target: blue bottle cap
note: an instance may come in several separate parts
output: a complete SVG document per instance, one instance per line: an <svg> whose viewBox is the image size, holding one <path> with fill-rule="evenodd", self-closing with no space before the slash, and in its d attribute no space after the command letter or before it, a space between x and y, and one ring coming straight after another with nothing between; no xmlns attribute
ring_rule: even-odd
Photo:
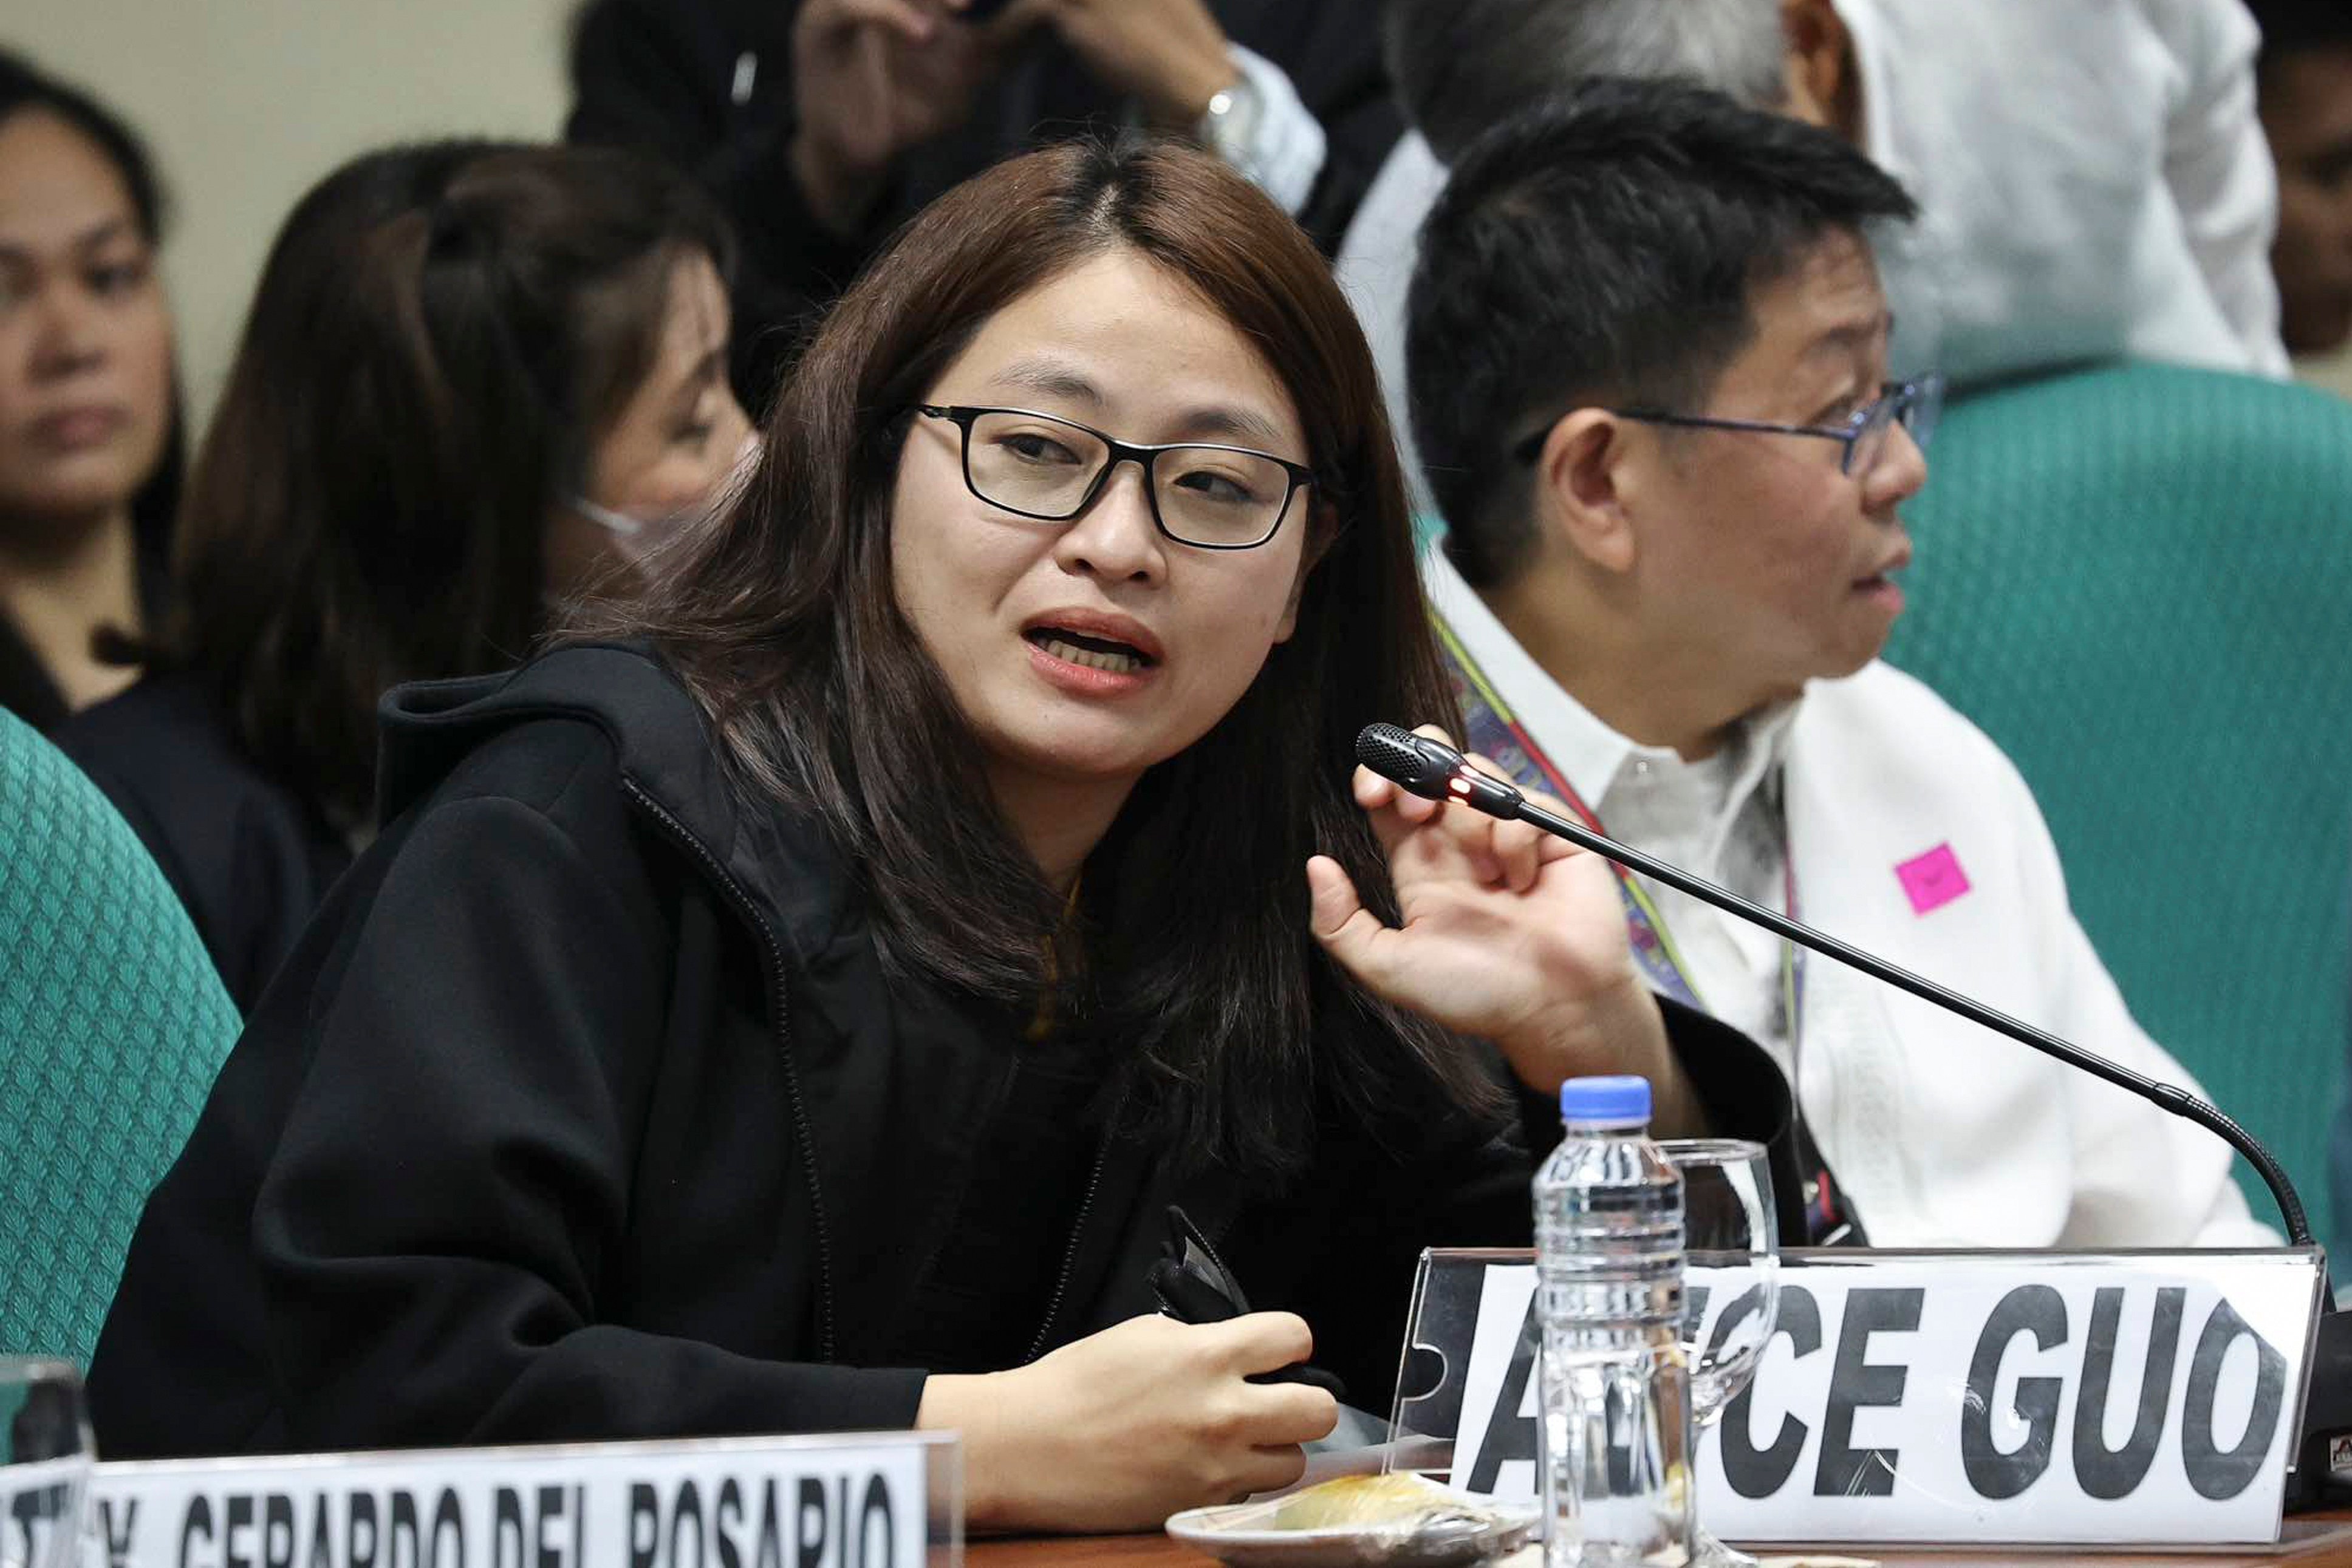
<svg viewBox="0 0 2352 1568"><path fill-rule="evenodd" d="M1652 1111L1652 1090L1648 1080L1636 1074L1570 1078L1560 1087L1560 1106L1563 1123L1574 1124L1623 1125L1648 1123Z"/></svg>

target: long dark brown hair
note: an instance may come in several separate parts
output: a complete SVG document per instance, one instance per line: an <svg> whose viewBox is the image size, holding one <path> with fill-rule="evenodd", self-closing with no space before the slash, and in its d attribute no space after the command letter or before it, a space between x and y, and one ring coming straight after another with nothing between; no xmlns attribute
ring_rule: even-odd
<svg viewBox="0 0 2352 1568"><path fill-rule="evenodd" d="M648 596L579 634L651 636L699 699L744 789L821 818L858 873L887 958L899 970L1021 1009L1052 988L1078 1027L1121 1053L1128 1097L1190 1156L1265 1171L1304 1157L1317 1104L1394 1114L1401 1091L1484 1104L1486 1082L1469 1053L1428 1023L1376 1003L1339 975L1310 935L1304 864L1318 851L1336 856L1377 908L1395 913L1385 860L1347 788L1354 735L1373 719L1448 719L1453 712L1417 585L1406 498L1371 360L1349 308L1310 241L1261 193L1213 158L1171 144L1059 144L998 165L929 207L841 299L788 378L769 422L759 473L740 502ZM1082 916L1075 924L987 796L979 746L893 595L890 506L909 412L993 313L1082 261L1115 248L1139 253L1189 284L1263 354L1296 405L1306 436L1323 552L1307 580L1292 639L1277 646L1239 703L1200 742L1148 772L1084 870Z"/></svg>
<svg viewBox="0 0 2352 1568"><path fill-rule="evenodd" d="M194 465L175 547L176 608L159 647L162 661L195 670L225 706L241 742L261 766L341 827L366 820L373 799L376 699L394 683L491 670L523 658L545 623L543 536L551 508L581 487L594 440L653 364L675 265L698 250L725 269L731 249L722 221L682 175L622 152L453 141L366 154L331 173L296 205L270 251L223 395Z"/></svg>

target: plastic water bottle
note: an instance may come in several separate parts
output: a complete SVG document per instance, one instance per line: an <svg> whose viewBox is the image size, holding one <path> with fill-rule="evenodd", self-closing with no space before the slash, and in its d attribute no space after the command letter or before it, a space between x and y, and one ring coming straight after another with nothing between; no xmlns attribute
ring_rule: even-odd
<svg viewBox="0 0 2352 1568"><path fill-rule="evenodd" d="M1693 1437L1687 1367L1681 1342L1685 1239L1682 1177L1646 1135L1653 1097L1646 1079L1620 1076L1571 1079L1560 1090L1565 1137L1533 1183L1538 1254L1538 1310L1542 1339L1540 1385L1547 1568L1581 1568L1677 1562L1689 1550L1694 1517Z"/></svg>

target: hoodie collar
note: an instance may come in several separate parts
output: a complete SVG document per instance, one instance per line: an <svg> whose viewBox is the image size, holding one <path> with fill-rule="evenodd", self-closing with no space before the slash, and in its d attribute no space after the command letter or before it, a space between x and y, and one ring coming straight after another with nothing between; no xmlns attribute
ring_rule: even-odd
<svg viewBox="0 0 2352 1568"><path fill-rule="evenodd" d="M840 858L820 831L791 832L750 812L727 777L703 711L673 670L642 643L564 645L504 674L407 684L388 693L380 704L379 810L385 823L432 792L465 758L504 728L551 718L595 724L614 747L624 779L639 797L710 858L712 869L734 880L772 921L781 938L803 960L825 947L840 927L849 881Z"/></svg>

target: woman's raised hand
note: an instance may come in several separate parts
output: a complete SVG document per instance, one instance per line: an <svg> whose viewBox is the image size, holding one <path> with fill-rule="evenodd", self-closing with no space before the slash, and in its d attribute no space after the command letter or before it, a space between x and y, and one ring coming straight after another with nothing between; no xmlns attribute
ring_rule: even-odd
<svg viewBox="0 0 2352 1568"><path fill-rule="evenodd" d="M932 1376L915 1423L920 1428L961 1430L964 1440L968 1516L974 1529L1108 1531L1156 1527L1173 1512L1289 1485L1305 1470L1302 1444L1328 1436L1337 1425L1338 1403L1324 1390L1291 1384L1255 1385L1244 1379L1307 1359L1313 1341L1306 1322L1287 1312L1257 1312L1214 1324L1189 1325L1164 1317L1140 1316L1069 1344L1021 1369L977 1376Z"/></svg>
<svg viewBox="0 0 2352 1568"><path fill-rule="evenodd" d="M1632 1071L1652 1079L1666 1125L1685 1120L1686 1086L1667 1044L1662 1016L1633 961L1614 873L1605 862L1520 821L1500 821L1460 803L1425 800L1360 767L1353 774L1353 797L1367 812L1390 863L1402 923L1390 927L1365 905L1344 869L1328 856L1315 856L1307 864L1314 933L1332 956L1374 993L1460 1032L1493 1040L1528 1086L1549 1095L1567 1076ZM1418 732L1451 743L1442 731L1425 726Z"/></svg>

